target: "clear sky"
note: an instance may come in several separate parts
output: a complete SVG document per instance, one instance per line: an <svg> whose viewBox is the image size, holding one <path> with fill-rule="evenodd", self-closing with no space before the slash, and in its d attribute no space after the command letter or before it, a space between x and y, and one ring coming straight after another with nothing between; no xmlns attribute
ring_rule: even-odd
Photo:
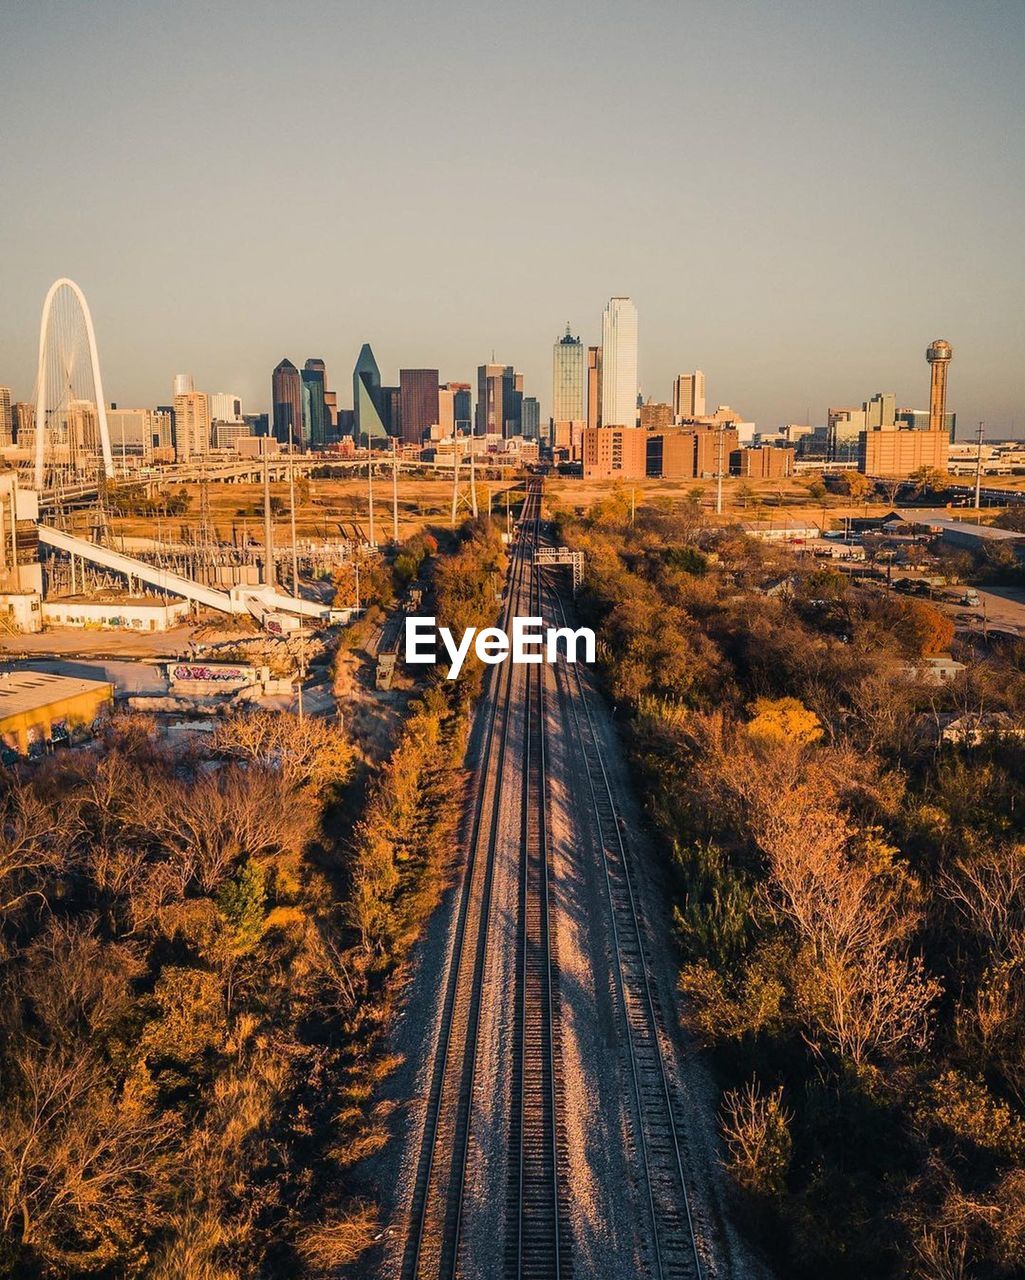
<svg viewBox="0 0 1025 1280"><path fill-rule="evenodd" d="M87 292L96 324L107 397L125 405L167 403L173 373L193 372L198 388L242 393L248 410L267 409L272 365L322 355L342 404L351 403L351 369L362 341L371 341L387 382L401 365L439 367L443 379L468 380L490 355L518 366L547 414L551 392L551 345L568 320L587 343L599 341L601 308L610 294L632 295L640 312L640 375L643 394L668 399L676 371L704 368L711 404L728 403L762 424L823 419L826 405L856 404L881 389L916 407L927 404L926 344L939 336L954 343L950 401L964 435L983 417L994 433L1025 432L1025 4L1020 0L632 0L506 0L286 0L4 0L0 48L0 382L31 395L40 305L52 279L70 274Z"/></svg>

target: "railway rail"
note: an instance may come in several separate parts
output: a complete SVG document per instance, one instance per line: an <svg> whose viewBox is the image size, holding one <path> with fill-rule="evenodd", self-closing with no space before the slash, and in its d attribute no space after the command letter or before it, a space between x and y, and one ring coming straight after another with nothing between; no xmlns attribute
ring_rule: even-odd
<svg viewBox="0 0 1025 1280"><path fill-rule="evenodd" d="M414 1193L410 1232L402 1269L404 1280L448 1280L459 1274L461 1234L474 1098L478 1085L478 1039L483 1001L487 945L500 815L508 793L502 782L516 708L513 663L493 667L478 789L455 928L452 955ZM556 963L548 945L551 927L548 894L549 858L545 783L543 682L528 680L528 700L524 730L524 772L522 804L518 1051L512 1105L516 1139L510 1176L508 1271L517 1276L568 1280L569 1236L559 1174L562 1165L557 1114L561 1085L558 1070ZM503 624L507 630L525 595L532 605L536 576L531 559L540 513L540 485L529 487L522 522L523 535L515 548Z"/></svg>
<svg viewBox="0 0 1025 1280"><path fill-rule="evenodd" d="M564 1193L566 1154L562 1145L562 1088L557 933L550 902L551 856L548 813L546 665L527 667L524 721L524 750L516 1033L514 1044L513 1102L510 1126L510 1175L505 1273L514 1280L568 1280L572 1273L571 1242L568 1205ZM537 565L531 564L529 616L541 616L541 582ZM531 541L537 546L537 526Z"/></svg>
<svg viewBox="0 0 1025 1280"><path fill-rule="evenodd" d="M577 664L565 663L571 721L587 775L587 792L602 853L613 940L613 969L625 1036L628 1075L637 1127L634 1135L638 1180L650 1227L649 1275L656 1280L704 1280L705 1274L698 1245L685 1172L682 1144L682 1119L667 1068L663 1046L664 1023L649 971L644 924L629 850L587 688ZM550 594L563 626L568 624L561 596L552 588Z"/></svg>

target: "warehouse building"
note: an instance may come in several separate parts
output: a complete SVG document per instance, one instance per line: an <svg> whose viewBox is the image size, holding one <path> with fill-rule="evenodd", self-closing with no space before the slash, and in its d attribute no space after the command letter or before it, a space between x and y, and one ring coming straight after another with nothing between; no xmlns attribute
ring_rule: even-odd
<svg viewBox="0 0 1025 1280"><path fill-rule="evenodd" d="M38 671L19 670L0 674L0 740L6 753L24 756L43 750L49 744L62 744L89 733L97 720L112 707L114 692L113 685L107 682L76 678Z"/></svg>

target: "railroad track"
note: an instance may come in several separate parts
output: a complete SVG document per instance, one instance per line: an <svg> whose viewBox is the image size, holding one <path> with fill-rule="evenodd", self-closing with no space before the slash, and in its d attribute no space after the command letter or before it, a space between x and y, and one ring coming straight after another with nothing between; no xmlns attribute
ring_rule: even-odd
<svg viewBox="0 0 1025 1280"><path fill-rule="evenodd" d="M568 1280L571 1275L571 1234L565 1188L566 1158L561 1121L563 1082L561 1068L557 933L550 907L551 866L548 815L546 667L540 664L527 668L525 710L516 1024L509 1150L510 1154L506 1254L506 1275L512 1280ZM541 615L541 589L539 571L532 566L529 616Z"/></svg>
<svg viewBox="0 0 1025 1280"><path fill-rule="evenodd" d="M703 1280L704 1271L696 1239L681 1145L682 1121L666 1067L662 1043L665 1026L649 973L643 922L629 852L587 690L577 664L562 662L569 684L568 702L587 777L587 792L603 854L606 888L613 933L613 967L625 1035L629 1079L637 1125L634 1140L639 1185L650 1223L649 1275L656 1280ZM567 615L560 595L550 592L564 626Z"/></svg>
<svg viewBox="0 0 1025 1280"><path fill-rule="evenodd" d="M504 792L502 782L515 708L512 662L493 668L478 790L456 923L453 950L413 1198L410 1230L402 1267L403 1280L453 1280L458 1275L471 1120L477 1081L477 1057L496 850ZM520 1006L518 1071L511 1105L518 1137L511 1165L517 1168L515 1184L510 1180L509 1223L516 1222L515 1250L505 1255L514 1275L565 1278L568 1239L559 1192L560 1157L556 1113L559 1092L555 982L555 966L547 947L549 933L547 808L545 800L542 687L537 682L525 721L523 879L521 890ZM507 631L526 590L529 604L534 578L531 554L539 523L540 487L530 485L522 519L524 536L516 548L502 623Z"/></svg>

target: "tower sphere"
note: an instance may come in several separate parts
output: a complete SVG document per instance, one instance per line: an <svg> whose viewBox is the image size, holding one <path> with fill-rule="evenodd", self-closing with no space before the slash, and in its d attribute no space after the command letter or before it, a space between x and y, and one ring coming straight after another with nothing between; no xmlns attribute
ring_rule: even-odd
<svg viewBox="0 0 1025 1280"><path fill-rule="evenodd" d="M952 357L952 348L950 343L942 339L938 339L931 343L926 352L926 358L929 363L941 361L949 361Z"/></svg>

